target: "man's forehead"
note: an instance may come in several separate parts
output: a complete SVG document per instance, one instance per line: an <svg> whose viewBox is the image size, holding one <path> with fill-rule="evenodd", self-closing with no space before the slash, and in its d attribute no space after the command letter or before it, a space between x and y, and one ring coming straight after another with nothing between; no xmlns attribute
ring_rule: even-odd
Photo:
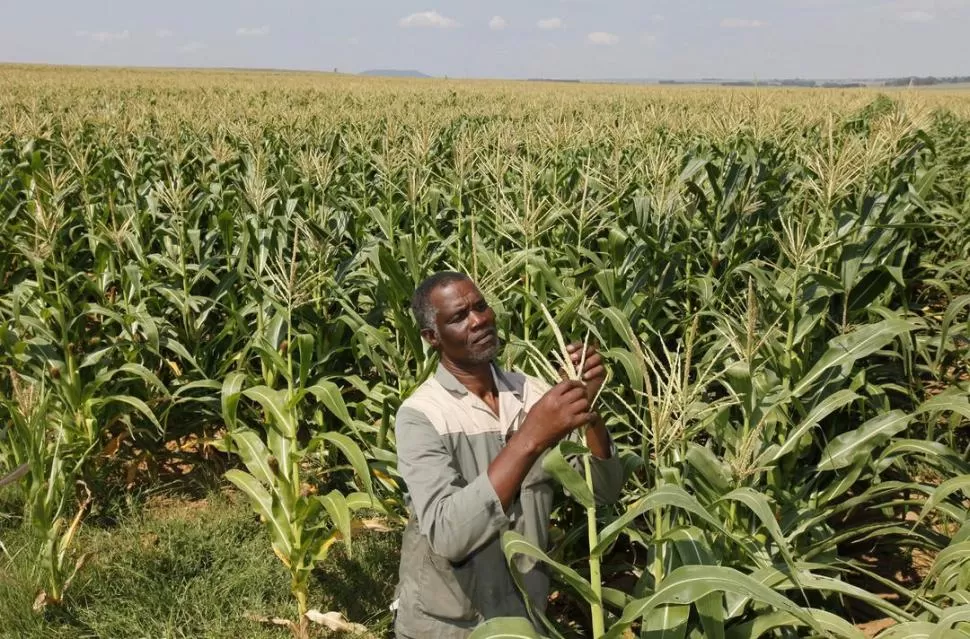
<svg viewBox="0 0 970 639"><path fill-rule="evenodd" d="M482 294L474 283L469 280L459 280L435 288L432 292L432 299L436 307L442 308L449 307L458 307L475 302L483 298Z"/></svg>

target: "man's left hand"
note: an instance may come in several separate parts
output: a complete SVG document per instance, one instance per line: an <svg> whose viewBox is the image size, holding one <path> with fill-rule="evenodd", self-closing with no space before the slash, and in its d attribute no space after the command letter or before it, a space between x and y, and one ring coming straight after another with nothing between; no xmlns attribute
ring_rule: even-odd
<svg viewBox="0 0 970 639"><path fill-rule="evenodd" d="M591 403L597 396L606 378L606 370L601 356L593 345L587 345L585 361L583 363L582 343L575 342L567 346L574 368L578 368L582 361L584 370L580 371L580 379L586 384L587 396Z"/></svg>

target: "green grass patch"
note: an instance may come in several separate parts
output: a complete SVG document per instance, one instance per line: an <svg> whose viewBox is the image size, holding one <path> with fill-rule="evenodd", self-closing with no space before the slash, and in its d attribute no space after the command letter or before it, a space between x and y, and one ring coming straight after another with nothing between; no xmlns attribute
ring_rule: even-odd
<svg viewBox="0 0 970 639"><path fill-rule="evenodd" d="M249 616L295 618L297 608L289 593L288 574L271 549L267 536L246 502L218 494L196 501L172 499L153 500L122 515L112 527L85 524L76 542L76 551L93 553L67 594L64 606L39 615L30 609L42 581L34 560L37 544L26 527L0 527L0 537L6 550L0 553L0 637L89 638L175 638L190 637L237 638L289 637L287 629L256 622ZM377 637L387 633L390 619L387 607L391 600L397 572L399 536L392 533L373 533L356 536L352 559L339 546L314 575L310 596L311 607L342 612L348 619L367 625Z"/></svg>

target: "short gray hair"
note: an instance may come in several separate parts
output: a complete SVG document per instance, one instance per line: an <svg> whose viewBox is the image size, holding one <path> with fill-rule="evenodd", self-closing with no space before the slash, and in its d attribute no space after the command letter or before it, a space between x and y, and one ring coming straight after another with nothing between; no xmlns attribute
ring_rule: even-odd
<svg viewBox="0 0 970 639"><path fill-rule="evenodd" d="M411 304L411 309L420 330L436 330L435 321L436 309L431 302L431 294L436 288L460 281L470 281L470 277L463 273L452 271L442 271L429 276L418 285L412 297Z"/></svg>

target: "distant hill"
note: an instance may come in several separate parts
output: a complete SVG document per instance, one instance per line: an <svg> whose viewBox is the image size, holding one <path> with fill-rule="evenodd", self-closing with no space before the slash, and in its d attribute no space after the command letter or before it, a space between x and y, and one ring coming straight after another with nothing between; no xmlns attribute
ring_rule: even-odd
<svg viewBox="0 0 970 639"><path fill-rule="evenodd" d="M370 76L400 77L411 78L429 78L433 77L416 70L388 69L374 69L361 72L359 75Z"/></svg>

